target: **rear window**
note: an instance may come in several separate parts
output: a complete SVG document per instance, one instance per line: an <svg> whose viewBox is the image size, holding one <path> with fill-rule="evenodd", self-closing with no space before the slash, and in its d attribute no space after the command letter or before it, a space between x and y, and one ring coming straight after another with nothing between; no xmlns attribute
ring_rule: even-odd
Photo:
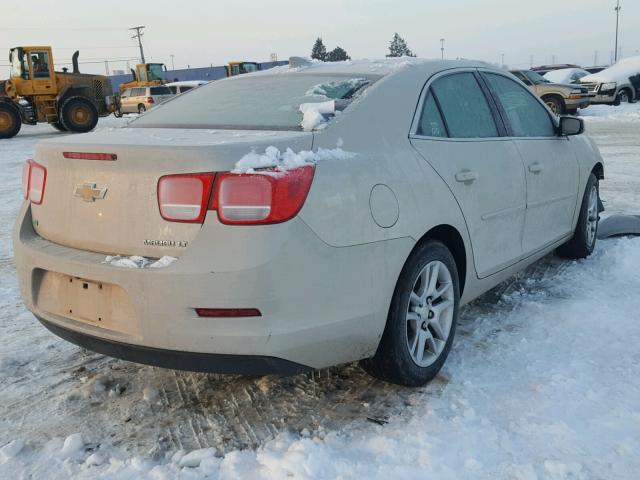
<svg viewBox="0 0 640 480"><path fill-rule="evenodd" d="M132 126L141 127L259 129L300 130L303 116L299 106L306 103L320 103L336 99L336 109L344 108L352 98L372 83L375 79L336 75L282 74L230 78L213 82L196 89L187 96L181 96L138 119Z"/></svg>
<svg viewBox="0 0 640 480"><path fill-rule="evenodd" d="M163 86L160 86L156 87L150 87L150 94L153 95L172 95L172 90L168 87Z"/></svg>

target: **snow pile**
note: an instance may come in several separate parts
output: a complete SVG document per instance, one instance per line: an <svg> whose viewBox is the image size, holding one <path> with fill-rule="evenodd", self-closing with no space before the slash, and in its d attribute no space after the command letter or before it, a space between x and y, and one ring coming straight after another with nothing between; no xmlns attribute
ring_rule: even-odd
<svg viewBox="0 0 640 480"><path fill-rule="evenodd" d="M21 440L12 440L7 444L0 448L0 464L5 463L20 453L24 446L24 442Z"/></svg>
<svg viewBox="0 0 640 480"><path fill-rule="evenodd" d="M635 56L622 59L608 68L597 73L586 76L581 79L582 82L600 82L602 83L613 82L629 84L629 77L640 74L640 56Z"/></svg>
<svg viewBox="0 0 640 480"><path fill-rule="evenodd" d="M155 260L140 256L135 256L123 257L119 255L114 256L106 256L102 263L117 267L138 269L143 268L163 268L168 266L179 259L171 256L164 256L157 260Z"/></svg>
<svg viewBox="0 0 640 480"><path fill-rule="evenodd" d="M335 115L335 103L334 99L329 101L316 103L304 103L300 105L299 109L302 114L303 112L303 118L301 125L304 131L311 131L325 127L327 119L325 115Z"/></svg>
<svg viewBox="0 0 640 480"><path fill-rule="evenodd" d="M352 158L357 154L343 150L340 146L334 149L325 149L321 148L316 151L318 152L306 151L295 152L288 147L283 153L276 146L270 146L266 148L264 153L257 153L253 151L243 156L236 164L232 172L237 173L254 173L256 169L275 168L279 171L284 171L319 162L325 160L343 160Z"/></svg>
<svg viewBox="0 0 640 480"><path fill-rule="evenodd" d="M84 452L85 443L81 433L75 433L70 435L65 439L62 447L59 452L60 458L67 459L77 459L81 457Z"/></svg>
<svg viewBox="0 0 640 480"><path fill-rule="evenodd" d="M585 109L580 110L579 115L588 121L595 120L617 121L634 122L640 121L640 103L630 104L624 103L617 106L601 105L592 105Z"/></svg>

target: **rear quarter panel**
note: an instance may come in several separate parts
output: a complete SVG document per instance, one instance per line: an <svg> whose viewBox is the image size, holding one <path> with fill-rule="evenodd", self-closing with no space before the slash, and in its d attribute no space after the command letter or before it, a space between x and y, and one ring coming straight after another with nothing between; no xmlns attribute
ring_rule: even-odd
<svg viewBox="0 0 640 480"><path fill-rule="evenodd" d="M373 86L344 113L336 118L327 129L315 135L314 148L334 148L340 144L345 151L355 153L354 158L319 162L311 190L300 216L323 241L335 247L343 247L408 237L411 241L398 264L388 265L388 291L391 295L398 276L413 247L430 229L443 224L453 226L462 236L467 252L467 280L475 277L467 228L461 210L445 183L412 147L409 141L409 133L422 87L433 72L410 68L406 72L386 77ZM384 184L392 190L397 202L399 214L396 223L386 228L379 226L372 216L370 204L373 186ZM372 259L373 263L385 259Z"/></svg>

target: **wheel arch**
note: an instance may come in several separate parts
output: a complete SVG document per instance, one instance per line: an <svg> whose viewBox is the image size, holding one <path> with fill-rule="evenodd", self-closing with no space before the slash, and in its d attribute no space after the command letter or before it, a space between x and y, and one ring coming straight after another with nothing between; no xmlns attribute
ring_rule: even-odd
<svg viewBox="0 0 640 480"><path fill-rule="evenodd" d="M467 272L467 252L464 241L462 236L456 228L447 224L442 224L432 228L423 235L418 241L412 250L411 254L423 244L427 241L432 240L437 240L443 243L449 250L454 258L457 268L460 286L460 297L463 294L466 282Z"/></svg>
<svg viewBox="0 0 640 480"><path fill-rule="evenodd" d="M65 101L70 98L78 96L82 97L86 99L92 103L97 107L95 104L95 100L92 98L90 88L87 86L71 86L64 89L58 96L56 100L59 109Z"/></svg>
<svg viewBox="0 0 640 480"><path fill-rule="evenodd" d="M596 177L598 180L602 180L605 178L604 175L604 167L602 163L601 162L597 162L593 167L591 171Z"/></svg>
<svg viewBox="0 0 640 480"><path fill-rule="evenodd" d="M561 104L563 108L566 108L566 105L564 97L561 94L557 93L546 93L541 96L541 98L544 102L548 98L552 98L558 100Z"/></svg>

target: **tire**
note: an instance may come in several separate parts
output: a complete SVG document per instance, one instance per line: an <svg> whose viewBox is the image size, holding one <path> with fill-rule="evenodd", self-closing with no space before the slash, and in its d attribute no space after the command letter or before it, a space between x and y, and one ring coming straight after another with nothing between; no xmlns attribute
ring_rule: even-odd
<svg viewBox="0 0 640 480"><path fill-rule="evenodd" d="M138 106L138 113L140 114L144 114L142 113L146 112L146 108L145 105L141 104L139 105Z"/></svg>
<svg viewBox="0 0 640 480"><path fill-rule="evenodd" d="M18 109L11 104L6 102L0 102L0 139L12 138L18 134L22 125L22 121Z"/></svg>
<svg viewBox="0 0 640 480"><path fill-rule="evenodd" d="M561 115L565 113L565 109L564 105L562 101L555 97L546 97L542 99L552 112L556 115Z"/></svg>
<svg viewBox="0 0 640 480"><path fill-rule="evenodd" d="M397 282L389 310L386 326L375 356L361 362L362 367L371 375L388 382L406 386L421 386L427 383L437 375L445 361L452 345L457 321L459 302L459 282L456 264L452 255L445 245L438 241L430 240L416 248L405 264ZM436 282L424 280L437 278Z"/></svg>
<svg viewBox="0 0 640 480"><path fill-rule="evenodd" d="M68 131L60 121L58 121L50 124L59 131L63 132L67 132Z"/></svg>
<svg viewBox="0 0 640 480"><path fill-rule="evenodd" d="M632 103L633 96L629 90L625 88L623 88L618 94L617 98L616 99L616 105L620 105L622 103Z"/></svg>
<svg viewBox="0 0 640 480"><path fill-rule="evenodd" d="M85 97L78 96L74 96L65 100L60 107L59 116L59 120L63 127L71 132L78 133L85 133L94 129L97 124L99 116L97 109L93 103Z"/></svg>
<svg viewBox="0 0 640 480"><path fill-rule="evenodd" d="M557 249L557 252L560 256L571 259L580 259L588 257L594 250L597 239L597 232L599 220L599 181L593 173L589 177L584 193L577 224L572 238L568 242Z"/></svg>

